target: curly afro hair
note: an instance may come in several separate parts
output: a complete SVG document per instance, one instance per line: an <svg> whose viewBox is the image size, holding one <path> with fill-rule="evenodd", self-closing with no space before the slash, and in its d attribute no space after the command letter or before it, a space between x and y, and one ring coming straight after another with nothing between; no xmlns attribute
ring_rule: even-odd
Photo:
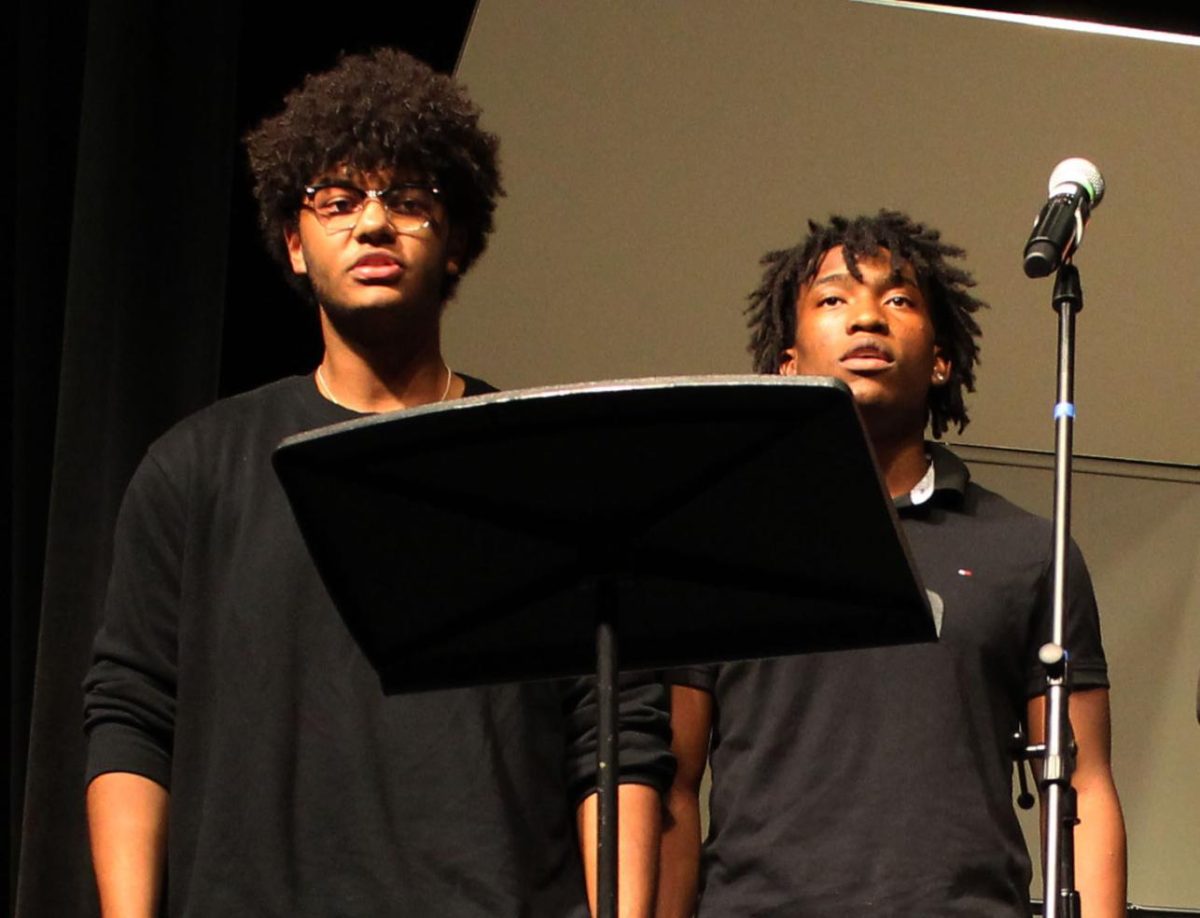
<svg viewBox="0 0 1200 918"><path fill-rule="evenodd" d="M751 336L750 350L756 372L767 374L778 373L787 348L795 344L797 302L801 286L812 280L826 252L841 245L848 269L855 278L862 281L858 260L871 258L886 250L895 269L908 262L914 268L920 287L931 308L936 343L952 366L948 384L930 388L928 406L933 437L940 438L953 422L961 432L970 421L964 402L964 391L974 391L981 329L972 314L987 304L967 292L976 283L970 274L946 261L966 254L961 248L941 242L939 231L914 221L904 213L881 209L877 215L848 218L834 214L825 225L809 221L809 236L792 249L769 252L759 262L767 267L759 287L749 296L746 310Z"/></svg>
<svg viewBox="0 0 1200 918"><path fill-rule="evenodd" d="M459 277L485 249L498 196L504 195L497 159L498 139L478 126L480 111L458 83L405 53L392 49L378 49L364 54L343 56L332 70L306 77L302 85L285 96L283 111L265 120L245 136L259 211L259 222L269 251L287 270L287 276L300 291L310 294L306 280L291 273L283 232L296 224L305 184L341 165L359 171L406 168L429 173L440 184L452 222L465 236L459 275L446 277L445 298L451 298Z"/></svg>

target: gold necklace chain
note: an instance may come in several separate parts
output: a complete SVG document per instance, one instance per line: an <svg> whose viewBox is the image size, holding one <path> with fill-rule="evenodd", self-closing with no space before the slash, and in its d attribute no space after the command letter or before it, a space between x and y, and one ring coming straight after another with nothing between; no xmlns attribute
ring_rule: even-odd
<svg viewBox="0 0 1200 918"><path fill-rule="evenodd" d="M347 408L333 394L322 373L321 366L317 365L315 377L318 388L322 395L338 407ZM454 375L443 357L443 367L447 375L445 387L437 403L445 402L449 394Z"/></svg>

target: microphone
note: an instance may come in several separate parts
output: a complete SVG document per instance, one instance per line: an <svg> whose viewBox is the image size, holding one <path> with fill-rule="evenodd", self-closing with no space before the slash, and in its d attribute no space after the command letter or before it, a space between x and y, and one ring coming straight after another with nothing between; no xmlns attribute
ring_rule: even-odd
<svg viewBox="0 0 1200 918"><path fill-rule="evenodd" d="M1076 157L1064 160L1055 167L1049 179L1049 198L1037 218L1024 250L1024 272L1030 278L1047 277L1070 257L1082 241L1084 229L1091 212L1099 205L1105 190L1104 179L1095 165L1086 159Z"/></svg>

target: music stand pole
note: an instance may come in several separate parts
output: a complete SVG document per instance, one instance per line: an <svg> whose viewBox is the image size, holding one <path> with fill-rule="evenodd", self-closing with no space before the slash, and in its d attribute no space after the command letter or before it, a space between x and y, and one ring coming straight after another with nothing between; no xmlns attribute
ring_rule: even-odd
<svg viewBox="0 0 1200 918"><path fill-rule="evenodd" d="M1042 757L1042 774L1039 782L1046 805L1046 830L1043 862L1044 918L1079 918L1079 893L1074 887L1074 827L1077 822L1075 793L1071 781L1076 756L1069 718L1070 658L1064 644L1067 610L1068 552L1070 533L1070 497L1073 429L1075 410L1073 399L1075 316L1084 306L1078 270L1068 260L1057 272L1052 304L1059 317L1057 397L1055 407L1055 466L1053 534L1053 613L1051 642L1040 648L1039 658L1046 669L1045 722L1045 742L1041 748L1030 747L1029 754Z"/></svg>

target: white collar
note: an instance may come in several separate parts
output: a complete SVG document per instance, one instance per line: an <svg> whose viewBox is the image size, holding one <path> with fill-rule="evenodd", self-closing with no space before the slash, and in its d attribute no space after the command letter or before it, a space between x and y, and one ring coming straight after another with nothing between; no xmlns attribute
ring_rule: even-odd
<svg viewBox="0 0 1200 918"><path fill-rule="evenodd" d="M929 464L927 470L922 478L912 489L909 496L911 504L915 506L925 503L933 495L935 487L935 473L933 460L929 458Z"/></svg>

